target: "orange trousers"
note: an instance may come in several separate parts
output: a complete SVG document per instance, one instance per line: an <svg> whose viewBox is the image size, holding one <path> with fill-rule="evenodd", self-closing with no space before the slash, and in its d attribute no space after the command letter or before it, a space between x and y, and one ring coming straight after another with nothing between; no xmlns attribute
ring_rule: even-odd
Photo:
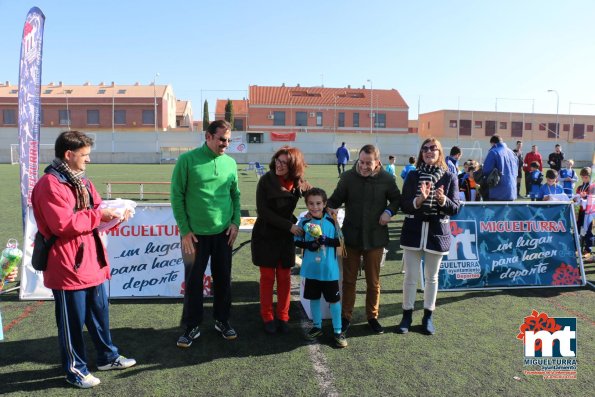
<svg viewBox="0 0 595 397"><path fill-rule="evenodd" d="M273 291L275 280L277 281L277 299L276 316L278 320L285 321L289 320L290 297L291 279L291 268L284 268L278 265L276 268L260 267L260 313L264 322L268 322L274 320L273 301Z"/></svg>

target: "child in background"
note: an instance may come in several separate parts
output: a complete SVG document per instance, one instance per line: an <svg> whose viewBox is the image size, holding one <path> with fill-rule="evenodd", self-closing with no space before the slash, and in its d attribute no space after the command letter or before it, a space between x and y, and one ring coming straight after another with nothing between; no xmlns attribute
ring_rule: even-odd
<svg viewBox="0 0 595 397"><path fill-rule="evenodd" d="M570 198L572 197L573 193L574 184L578 179L576 174L572 167L573 167L574 163L573 159L565 160L565 168L561 169L559 174L559 178L562 183L563 189L565 194Z"/></svg>
<svg viewBox="0 0 595 397"><path fill-rule="evenodd" d="M409 172L416 169L415 165L414 165L417 159L413 156L410 156L408 162L410 163L409 164L405 166L400 175L403 180L404 182Z"/></svg>
<svg viewBox="0 0 595 397"><path fill-rule="evenodd" d="M395 177L396 170L395 167L395 157L391 155L387 158L389 159L389 163L386 167L386 171L394 177Z"/></svg>
<svg viewBox="0 0 595 397"><path fill-rule="evenodd" d="M586 206L589 194L595 193L595 184L591 184L591 175L592 171L590 167L586 167L580 170L580 175L582 183L576 188L576 193L579 197L579 210L577 222L577 228L579 231L582 250L582 254L584 258L590 258L592 251L592 247L595 243L592 229L593 225L593 219L585 226L586 210Z"/></svg>
<svg viewBox="0 0 595 397"><path fill-rule="evenodd" d="M310 304L313 326L304 337L311 342L323 335L322 326L321 295L330 303L330 309L334 334L335 346L340 348L347 347L347 341L345 335L342 331L340 294L339 285L340 272L335 248L341 246L334 220L325 210L327 199L326 192L319 188L312 188L305 193L304 198L311 218L300 220L299 225L306 233L302 236L295 236L296 247L305 248L300 273L301 277L305 279L304 298L310 300ZM315 238L309 231L311 226L317 225L323 233Z"/></svg>
<svg viewBox="0 0 595 397"><path fill-rule="evenodd" d="M538 201L551 201L556 199L554 195L564 194L563 187L557 184L558 174L556 170L550 169L546 171L546 183L541 186L537 197Z"/></svg>
<svg viewBox="0 0 595 397"><path fill-rule="evenodd" d="M539 169L539 163L535 161L530 164L530 171L529 175L530 185L531 186L530 191L530 197L531 201L536 201L539 195L540 190L543 179L543 175Z"/></svg>
<svg viewBox="0 0 595 397"><path fill-rule="evenodd" d="M464 192L465 201L476 201L477 195L477 188L473 173L476 169L475 163L472 161L466 162L467 166L466 165L467 174L465 178L462 178L462 184L460 187L460 191Z"/></svg>

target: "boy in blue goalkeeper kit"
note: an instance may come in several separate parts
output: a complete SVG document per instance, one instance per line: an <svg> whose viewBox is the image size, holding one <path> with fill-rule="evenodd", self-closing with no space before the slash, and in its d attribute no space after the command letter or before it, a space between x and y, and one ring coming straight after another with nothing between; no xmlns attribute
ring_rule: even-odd
<svg viewBox="0 0 595 397"><path fill-rule="evenodd" d="M329 304L333 324L335 345L340 348L347 347L346 335L342 333L340 296L339 285L339 265L337 259L336 247L341 246L334 220L325 210L327 196L324 190L314 187L305 193L305 201L310 215L309 219L304 218L298 224L305 232L303 236L295 236L296 246L304 249L303 259L300 274L305 279L304 298L310 300L310 305L312 316L313 326L305 336L307 340L313 341L323 334L322 327L321 294Z"/></svg>
<svg viewBox="0 0 595 397"><path fill-rule="evenodd" d="M536 201L538 198L542 183L543 179L543 175L539 170L539 164L536 162L532 162L530 166L530 170L531 170L528 174L528 178L530 182L530 195L531 201Z"/></svg>

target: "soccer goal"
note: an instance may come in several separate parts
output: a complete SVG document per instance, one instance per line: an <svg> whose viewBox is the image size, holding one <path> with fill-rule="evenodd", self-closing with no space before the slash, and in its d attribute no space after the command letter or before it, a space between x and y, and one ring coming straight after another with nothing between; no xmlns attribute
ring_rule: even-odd
<svg viewBox="0 0 595 397"><path fill-rule="evenodd" d="M39 144L39 163L41 164L46 163L50 163L53 159L55 157L54 144ZM11 164L20 164L19 144L10 144L10 152Z"/></svg>

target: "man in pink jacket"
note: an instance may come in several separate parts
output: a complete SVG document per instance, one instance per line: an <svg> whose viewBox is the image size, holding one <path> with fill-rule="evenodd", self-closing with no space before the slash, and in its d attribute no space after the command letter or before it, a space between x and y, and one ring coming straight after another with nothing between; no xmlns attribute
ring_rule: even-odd
<svg viewBox="0 0 595 397"><path fill-rule="evenodd" d="M83 337L83 328L85 324L97 351L97 368L101 370L122 369L135 365L136 361L120 355L112 342L109 326L109 309L104 283L110 276L108 257L97 230L101 221L106 222L119 217L112 209L99 209L101 199L93 185L84 175L93 142L92 138L78 131L67 131L60 134L55 143L55 158L33 189L32 196L32 205L38 229L45 239L56 238L48 253L47 267L44 272L44 285L53 292L56 307L55 311L63 369L66 373L66 381L80 388L90 388L99 384L100 380L92 375L88 369ZM124 220L129 217L125 213Z"/></svg>

